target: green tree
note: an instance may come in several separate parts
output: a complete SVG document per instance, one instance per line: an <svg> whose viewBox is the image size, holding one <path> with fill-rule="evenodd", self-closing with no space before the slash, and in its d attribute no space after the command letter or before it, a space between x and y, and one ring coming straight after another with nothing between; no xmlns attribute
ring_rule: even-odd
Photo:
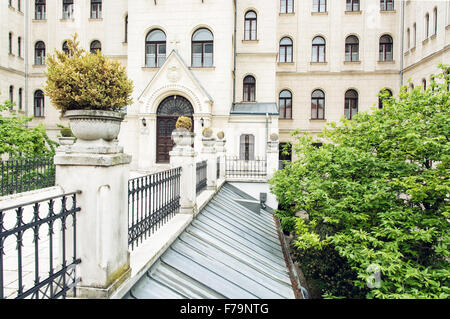
<svg viewBox="0 0 450 319"><path fill-rule="evenodd" d="M397 97L390 97L386 92L380 95L383 102L383 109L373 108L370 113L359 113L351 122L343 118L340 123L330 123L318 137L325 142L321 148L311 145L318 140L310 136L297 134L293 150L299 157L284 169L277 172L271 182L271 188L284 210L277 215L295 231L295 247L299 258L315 256L323 259L314 262L325 270L319 275L324 276L330 268L336 268L335 260L342 259L339 270L334 269L335 273L346 277L341 280L351 283L351 288L337 289L330 285L322 287L322 294L326 297L407 298L450 298L449 240L450 148L449 140L450 132L448 76L449 66L440 65L444 72L436 76L430 88L424 91L419 87L410 92L404 86ZM304 218L296 217L297 212L302 212Z"/></svg>

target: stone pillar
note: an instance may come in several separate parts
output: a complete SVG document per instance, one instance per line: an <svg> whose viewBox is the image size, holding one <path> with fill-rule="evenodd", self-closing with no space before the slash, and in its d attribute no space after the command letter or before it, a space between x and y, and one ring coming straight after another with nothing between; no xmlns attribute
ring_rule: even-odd
<svg viewBox="0 0 450 319"><path fill-rule="evenodd" d="M278 170L279 166L279 144L278 140L270 140L268 143L267 164L267 178L270 179L273 177L274 173Z"/></svg>
<svg viewBox="0 0 450 319"><path fill-rule="evenodd" d="M172 134L175 145L171 152L169 153L170 157L170 164L172 168L181 167L182 169L180 180L180 213L187 214L194 214L196 206L196 154L192 146L195 134L186 130L175 129Z"/></svg>
<svg viewBox="0 0 450 319"><path fill-rule="evenodd" d="M128 193L129 165L132 156L123 153L123 148L117 146L107 150L103 147L99 147L97 153L94 146L90 146L88 151L84 152L74 147L66 148L55 155L54 161L56 165L56 185L60 186L67 192L81 189L81 194L77 196L77 203L81 209L77 216L77 257L81 258L81 262L77 267L77 275L82 279L77 288L77 297L84 298L107 298L131 275L128 247Z"/></svg>
<svg viewBox="0 0 450 319"><path fill-rule="evenodd" d="M207 190L216 190L217 184L217 154L216 150L214 146L216 142L214 138L210 137L203 137L202 140L203 147L202 150L202 156L207 162Z"/></svg>
<svg viewBox="0 0 450 319"><path fill-rule="evenodd" d="M225 149L226 140L224 139L217 139L215 147L217 156L220 160L220 179L225 179L226 171L226 147Z"/></svg>

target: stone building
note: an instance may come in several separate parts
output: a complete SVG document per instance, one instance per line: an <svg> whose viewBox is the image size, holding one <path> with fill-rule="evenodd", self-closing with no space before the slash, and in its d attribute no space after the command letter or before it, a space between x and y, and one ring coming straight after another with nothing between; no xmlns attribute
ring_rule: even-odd
<svg viewBox="0 0 450 319"><path fill-rule="evenodd" d="M53 138L58 134L57 123L63 122L58 112L42 92L45 76L45 54L64 48L64 42L76 32L82 46L91 51L100 49L107 56L120 61L127 66L128 75L134 82L133 104L127 108L127 117L123 124L119 141L133 157L132 168L143 170L167 165L169 152L172 146L170 135L178 115L193 117L196 136L195 148L199 150L202 129L212 127L215 133L223 130L227 143L227 154L249 160L265 156L268 136L277 132L281 144L292 140L291 133L295 130L318 133L327 121L337 121L343 116L350 118L356 113L378 106L378 94L384 87L396 95L409 78L415 86L429 84L431 76L438 71L438 63L450 63L450 1L352 0L152 0L3 0L0 9L1 45L0 56L0 100L12 99L16 104L15 108L35 117L33 125L43 122Z"/></svg>

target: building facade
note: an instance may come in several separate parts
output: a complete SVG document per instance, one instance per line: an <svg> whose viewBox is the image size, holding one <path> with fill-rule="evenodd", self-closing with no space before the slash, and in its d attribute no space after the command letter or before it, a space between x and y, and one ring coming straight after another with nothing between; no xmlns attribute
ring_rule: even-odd
<svg viewBox="0 0 450 319"><path fill-rule="evenodd" d="M227 154L247 160L265 156L268 137L277 132L281 143L292 141L291 133L295 130L317 134L328 121L338 121L343 115L350 119L354 114L379 106L378 95L383 88L396 95L402 85L428 85L432 75L438 72L437 64L450 62L450 1L376 0L186 0L114 0L2 0L0 15L2 49L0 53L0 100L12 99L16 104L15 108L35 117L33 125L43 122L53 138L58 134L57 123L65 122L42 91L45 80L45 55L56 50L62 50L67 39L77 32L81 46L93 52L99 49L107 56L123 63L134 83L133 104L127 108L127 116L122 126L119 142L133 157L133 168L143 170L166 165L172 144L170 134L179 115L191 116L196 136L194 147L200 152L202 130L210 126L215 133L223 130L227 143Z"/></svg>

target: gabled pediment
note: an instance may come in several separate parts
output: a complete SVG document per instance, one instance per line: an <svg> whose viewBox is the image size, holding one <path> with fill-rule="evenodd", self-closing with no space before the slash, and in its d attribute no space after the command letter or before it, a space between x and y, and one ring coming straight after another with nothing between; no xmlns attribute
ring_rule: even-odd
<svg viewBox="0 0 450 319"><path fill-rule="evenodd" d="M190 100L196 113L210 113L213 100L211 96L206 90L178 53L176 50L172 50L162 67L158 71L149 82L138 98L139 103L144 104L144 109L141 109L141 112L148 113L155 113L158 103L167 96L173 94L178 94L183 95Z"/></svg>

